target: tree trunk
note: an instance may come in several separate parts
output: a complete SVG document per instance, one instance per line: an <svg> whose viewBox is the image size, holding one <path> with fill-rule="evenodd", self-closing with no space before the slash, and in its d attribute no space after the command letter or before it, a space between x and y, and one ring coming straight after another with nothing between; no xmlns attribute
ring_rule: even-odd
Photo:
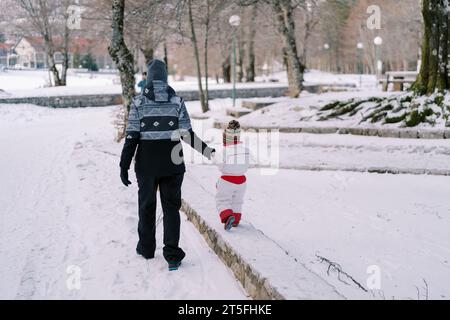
<svg viewBox="0 0 450 320"><path fill-rule="evenodd" d="M422 48L422 62L419 76L413 87L415 91L422 95L434 93L436 90L445 91L450 88L449 63L448 51L449 45L449 13L446 0L422 0L422 13L424 20L424 27L425 29Z"/></svg>
<svg viewBox="0 0 450 320"><path fill-rule="evenodd" d="M248 47L248 64L246 72L246 82L254 82L256 74L255 69L255 52L254 48L256 33L257 12L257 3L255 3L252 8L250 25L249 26L248 39L247 43Z"/></svg>
<svg viewBox="0 0 450 320"><path fill-rule="evenodd" d="M61 84L65 86L67 83L67 73L69 66L69 54L70 30L67 24L68 19L68 15L65 19L64 33L63 42L64 40L63 49L63 65L61 77Z"/></svg>
<svg viewBox="0 0 450 320"><path fill-rule="evenodd" d="M188 0L188 10L189 20L191 31L191 41L193 45L194 49L194 53L196 62L197 75L199 91L200 100L202 109L203 112L207 112L209 110L206 104L205 97L202 84L202 77L201 70L200 57L197 39L196 35L194 22L192 10L192 1Z"/></svg>
<svg viewBox="0 0 450 320"><path fill-rule="evenodd" d="M59 74L54 58L54 54L55 52L53 48L52 40L48 40L48 37L44 37L44 40L46 44L47 64L48 64L49 70L53 76L54 86L62 86L61 80Z"/></svg>
<svg viewBox="0 0 450 320"><path fill-rule="evenodd" d="M306 22L304 27L305 29L305 31L303 39L303 49L302 51L303 63L306 67L308 64L308 54L309 44L309 40L312 34L312 28L313 28L310 21Z"/></svg>
<svg viewBox="0 0 450 320"><path fill-rule="evenodd" d="M122 93L124 100L124 105L126 109L123 128L122 132L119 132L119 140L125 135L127 121L131 103L135 95L135 81L134 62L134 58L127 46L124 40L124 18L125 0L112 0L112 30L113 32L110 45L108 49L109 53L117 67L120 73L122 88Z"/></svg>
<svg viewBox="0 0 450 320"><path fill-rule="evenodd" d="M209 76L208 55L209 38L210 20L210 5L209 0L206 0L206 5L207 11L206 15L205 28L204 50L204 57L205 79L205 99L206 109L210 110L209 109Z"/></svg>
<svg viewBox="0 0 450 320"><path fill-rule="evenodd" d="M231 83L231 69L230 56L226 57L222 63L222 76L225 84L226 83Z"/></svg>
<svg viewBox="0 0 450 320"><path fill-rule="evenodd" d="M245 51L243 42L239 41L238 48L239 56L238 54L237 69L237 82L241 83L242 81L243 83L244 75L244 59Z"/></svg>
<svg viewBox="0 0 450 320"><path fill-rule="evenodd" d="M287 73L288 83L291 83L295 81L295 79L293 79L294 75L293 73L293 69L289 66L289 59L287 51L286 47L285 49L284 47L282 51L283 53L283 62L286 67Z"/></svg>
<svg viewBox="0 0 450 320"><path fill-rule="evenodd" d="M164 49L163 47L164 53L164 62L166 66L167 71L169 74L169 66L168 53L167 44L168 43L164 42Z"/></svg>
<svg viewBox="0 0 450 320"><path fill-rule="evenodd" d="M141 48L141 51L144 56L145 61L147 66L154 58L154 50L153 46L151 47L149 47Z"/></svg>
<svg viewBox="0 0 450 320"><path fill-rule="evenodd" d="M244 28L241 27L239 31L239 35L237 41L238 49L237 72L237 82L241 83L242 81L243 83L244 73L244 65L245 47L244 38L245 40L245 35Z"/></svg>
<svg viewBox="0 0 450 320"><path fill-rule="evenodd" d="M295 21L293 15L293 7L290 0L272 0L272 6L275 13L279 31L282 36L286 55L286 59L288 71L289 93L291 97L298 97L303 89L303 79L304 67L298 55L295 32Z"/></svg>
<svg viewBox="0 0 450 320"><path fill-rule="evenodd" d="M42 16L42 31L45 45L46 49L47 58L47 62L49 69L53 76L54 84L56 86L61 86L63 85L61 81L58 69L56 67L54 56L55 52L54 47L51 31L49 19L50 19L49 14L49 10L46 1L41 0L39 1L40 9L40 13Z"/></svg>
<svg viewBox="0 0 450 320"><path fill-rule="evenodd" d="M335 69L337 73L341 73L342 71L340 58L340 54L339 43L336 43L336 46L334 50L335 60Z"/></svg>

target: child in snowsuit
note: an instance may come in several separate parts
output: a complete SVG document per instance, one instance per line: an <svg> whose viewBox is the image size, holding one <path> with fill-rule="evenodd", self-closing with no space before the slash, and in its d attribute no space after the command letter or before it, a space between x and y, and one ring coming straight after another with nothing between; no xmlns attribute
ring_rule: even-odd
<svg viewBox="0 0 450 320"><path fill-rule="evenodd" d="M216 203L217 209L220 215L221 222L224 224L225 230L229 231L233 227L237 227L240 222L242 214L242 208L246 186L246 178L245 174L249 168L250 158L249 150L245 146L240 140L240 125L238 121L232 120L228 125L223 134L223 153L221 159L215 160L222 174L217 183Z"/></svg>

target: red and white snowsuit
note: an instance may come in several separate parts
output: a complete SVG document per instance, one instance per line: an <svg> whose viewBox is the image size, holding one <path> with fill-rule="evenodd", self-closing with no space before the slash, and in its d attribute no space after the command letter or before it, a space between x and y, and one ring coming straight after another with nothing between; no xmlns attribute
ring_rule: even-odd
<svg viewBox="0 0 450 320"><path fill-rule="evenodd" d="M241 219L243 202L247 184L245 175L248 170L250 162L250 154L248 148L245 147L243 143L240 142L233 144L223 146L223 155L216 157L216 162L222 175L217 181L216 204L222 223L225 223L228 218L232 215L235 217L234 227L238 225Z"/></svg>

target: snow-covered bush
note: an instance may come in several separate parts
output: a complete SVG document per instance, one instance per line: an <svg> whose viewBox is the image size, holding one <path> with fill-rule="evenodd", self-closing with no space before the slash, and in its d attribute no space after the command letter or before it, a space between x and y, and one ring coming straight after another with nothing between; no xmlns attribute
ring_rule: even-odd
<svg viewBox="0 0 450 320"><path fill-rule="evenodd" d="M322 121L340 119L345 120L359 116L361 124L365 122L387 124L397 124L402 127L414 127L422 124L432 126L440 125L450 127L450 94L446 94L438 92L430 96L422 96L418 95L413 92L387 98L374 97L367 99L352 99L345 101L335 101L326 105L319 109L316 120Z"/></svg>

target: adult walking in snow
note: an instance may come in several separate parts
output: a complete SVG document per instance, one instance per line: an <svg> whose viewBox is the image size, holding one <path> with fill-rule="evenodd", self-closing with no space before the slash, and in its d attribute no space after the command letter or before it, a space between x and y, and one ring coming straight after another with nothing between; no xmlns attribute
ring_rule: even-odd
<svg viewBox="0 0 450 320"><path fill-rule="evenodd" d="M136 151L135 169L139 190L139 222L138 227L139 241L136 249L137 253L147 259L154 259L156 246L156 215L157 201L156 196L159 187L160 197L163 211L164 241L163 255L169 265L169 270L176 270L185 256L184 251L179 247L180 227L181 188L185 171L181 139L210 160L215 150L207 146L192 130L190 119L183 99L177 96L174 90L169 86L166 65L161 60L152 60L148 66L147 83L142 93L133 100L129 115L126 138L121 157L120 165L122 182L126 187L131 184L128 177L128 171Z"/></svg>

